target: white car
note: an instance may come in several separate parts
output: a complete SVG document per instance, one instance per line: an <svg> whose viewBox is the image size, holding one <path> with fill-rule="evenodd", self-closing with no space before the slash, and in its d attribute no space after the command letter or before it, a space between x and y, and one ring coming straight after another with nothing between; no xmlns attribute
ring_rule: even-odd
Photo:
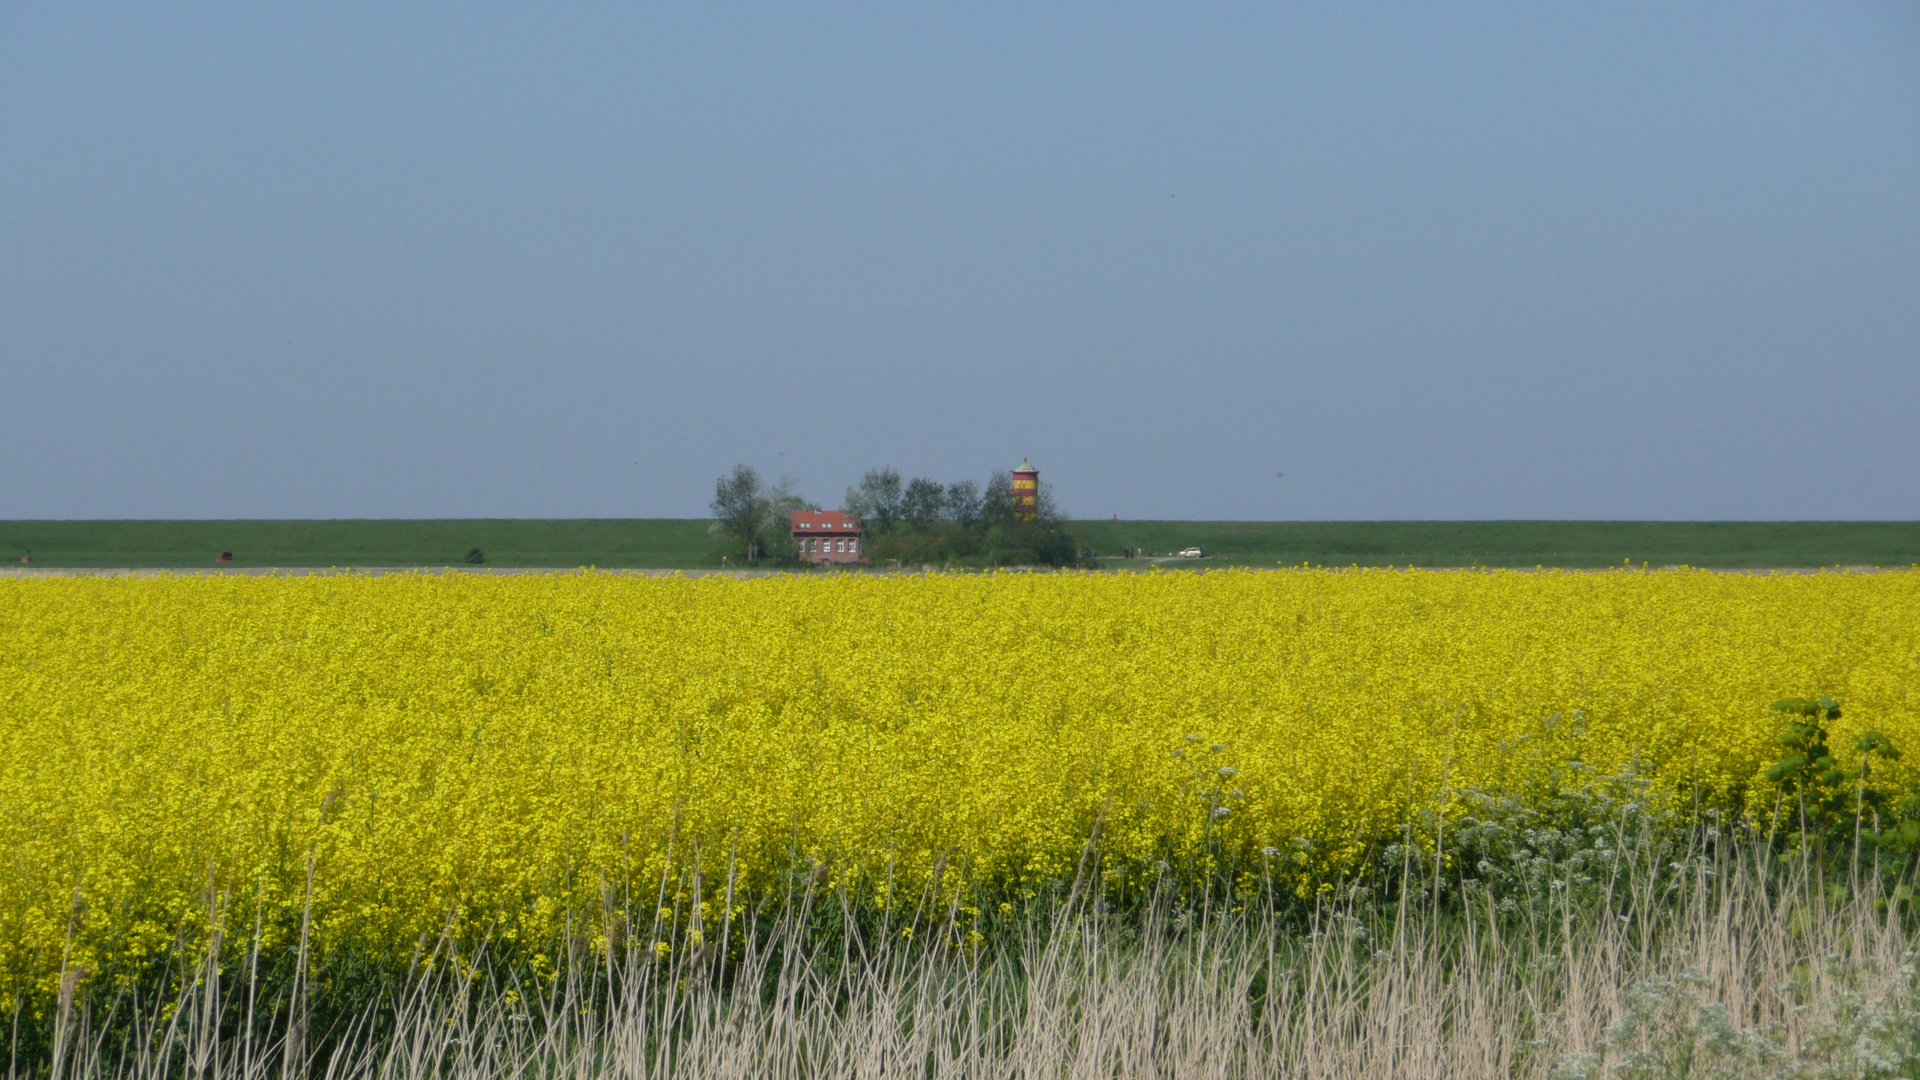
<svg viewBox="0 0 1920 1080"><path fill-rule="evenodd" d="M1179 552L1177 557L1184 558L1202 558L1203 554L1202 549L1198 547L1189 547Z"/></svg>

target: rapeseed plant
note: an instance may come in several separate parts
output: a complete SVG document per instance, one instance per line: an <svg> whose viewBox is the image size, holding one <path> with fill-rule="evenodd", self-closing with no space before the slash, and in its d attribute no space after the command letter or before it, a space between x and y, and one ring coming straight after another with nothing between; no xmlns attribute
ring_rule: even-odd
<svg viewBox="0 0 1920 1080"><path fill-rule="evenodd" d="M1486 823L1513 822L1594 777L1632 777L1646 806L1741 814L1768 792L1783 693L1844 699L1832 745L1853 746L1870 730L1904 747L1920 746L1920 572L1754 576L1693 572L1517 573L1298 570L1126 576L1030 574L664 579L609 575L67 578L0 582L0 1008L46 1010L84 987L133 987L229 925L256 926L249 949L322 982L488 954L552 972L563 952L605 950L652 919L718 937L727 920L806 888L832 891L889 912L924 905L955 912L973 935L1080 877L1113 903L1181 890L1317 898L1364 873L1390 842L1404 865L1445 853L1447 822L1458 821L1473 857L1504 843ZM1605 855L1600 836L1525 842L1571 869L1540 872L1548 889ZM1907 784L1911 758L1876 764L1877 783ZM459 943L437 961L423 942Z"/></svg>

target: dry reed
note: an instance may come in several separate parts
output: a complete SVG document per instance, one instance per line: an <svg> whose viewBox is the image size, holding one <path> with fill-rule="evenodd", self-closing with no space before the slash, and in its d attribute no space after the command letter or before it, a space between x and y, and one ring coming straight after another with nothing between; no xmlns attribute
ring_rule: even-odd
<svg viewBox="0 0 1920 1080"><path fill-rule="evenodd" d="M1843 888L1758 846L1624 874L1600 903L1541 896L1518 917L1469 889L1440 906L1418 892L1391 903L1328 900L1305 926L1233 910L1182 910L1167 904L1121 916L1077 896L1032 930L972 944L942 920L908 922L822 946L806 932L807 897L760 931L732 926L715 942L632 940L614 952L583 950L565 972L542 985L448 977L458 965L434 965L383 1011L330 1033L309 1032L299 990L256 1024L254 987L221 982L217 964L203 963L175 1000L146 1009L135 1038L109 1042L111 1019L78 1002L61 1010L52 1080L285 1080L297 1076L423 1080L430 1078L1008 1078L1913 1076L1920 1063L1911 919L1868 873ZM244 1003L248 1022L220 1024ZM107 1006L141 1013L137 1000Z"/></svg>

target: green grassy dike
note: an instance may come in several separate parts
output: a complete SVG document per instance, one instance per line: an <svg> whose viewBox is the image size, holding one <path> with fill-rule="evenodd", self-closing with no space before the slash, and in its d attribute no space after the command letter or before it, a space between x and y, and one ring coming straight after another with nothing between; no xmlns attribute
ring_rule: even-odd
<svg viewBox="0 0 1920 1080"><path fill-rule="evenodd" d="M1087 545L1116 567L1149 565L1115 558L1126 547L1163 555L1198 545L1208 557L1169 566L1282 565L1606 567L1624 562L1721 568L1904 566L1920 563L1920 522L1648 522L1534 521L1278 522L1094 521L1073 523ZM721 563L705 519L348 519L339 520L130 520L0 521L0 566L13 566L30 549L35 568L211 568L218 553L232 551L236 568L458 566L469 548L481 548L490 567L716 568Z"/></svg>
<svg viewBox="0 0 1920 1080"><path fill-rule="evenodd" d="M1131 547L1162 555L1198 545L1206 554L1200 565L1331 565L1450 567L1531 567L1598 568L1623 564L1682 565L1711 568L1808 568L1842 566L1909 566L1920 562L1920 522L1639 522L1514 521L1206 522L1154 521L1097 521L1076 523L1092 547L1109 556Z"/></svg>
<svg viewBox="0 0 1920 1080"><path fill-rule="evenodd" d="M236 568L459 566L466 552L478 546L485 554L485 565L496 567L604 567L688 569L719 566L719 555L704 519L336 519L328 520L168 520L0 521L0 565L16 565L24 549L32 548L33 566L88 568L211 568L220 552L232 551Z"/></svg>

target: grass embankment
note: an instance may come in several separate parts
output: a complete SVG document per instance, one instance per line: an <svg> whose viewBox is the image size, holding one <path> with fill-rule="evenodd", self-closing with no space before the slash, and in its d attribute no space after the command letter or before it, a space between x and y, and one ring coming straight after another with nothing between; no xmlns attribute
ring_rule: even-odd
<svg viewBox="0 0 1920 1080"><path fill-rule="evenodd" d="M1199 545L1209 556L1195 565L1606 567L1624 562L1720 568L1820 567L1849 565L1906 566L1920 563L1920 522L1612 522L1566 521L1390 522L1085 521L1073 525L1089 546L1110 557L1132 547L1163 555ZM231 550L236 568L456 566L477 546L490 567L717 568L721 559L704 519L364 519L358 520L114 521L0 521L0 565L10 565L31 549L35 566L51 568L199 568L213 566L216 555ZM1146 565L1108 558L1108 566Z"/></svg>
<svg viewBox="0 0 1920 1080"><path fill-rule="evenodd" d="M706 519L347 519L339 520L198 520L0 521L0 552L11 566L30 548L34 566L54 568L210 568L221 552L233 552L233 568L461 566L469 549L481 548L487 566L565 568L584 566L687 569L719 566L720 558Z"/></svg>
<svg viewBox="0 0 1920 1080"><path fill-rule="evenodd" d="M1920 522L1698 522L1490 521L1261 522L1091 521L1075 525L1105 558L1130 547L1165 556L1196 545L1207 554L1203 561L1161 564L1170 566L1253 565L1600 568L1623 564L1715 568L1792 568L1846 566L1908 566L1920 562Z"/></svg>

